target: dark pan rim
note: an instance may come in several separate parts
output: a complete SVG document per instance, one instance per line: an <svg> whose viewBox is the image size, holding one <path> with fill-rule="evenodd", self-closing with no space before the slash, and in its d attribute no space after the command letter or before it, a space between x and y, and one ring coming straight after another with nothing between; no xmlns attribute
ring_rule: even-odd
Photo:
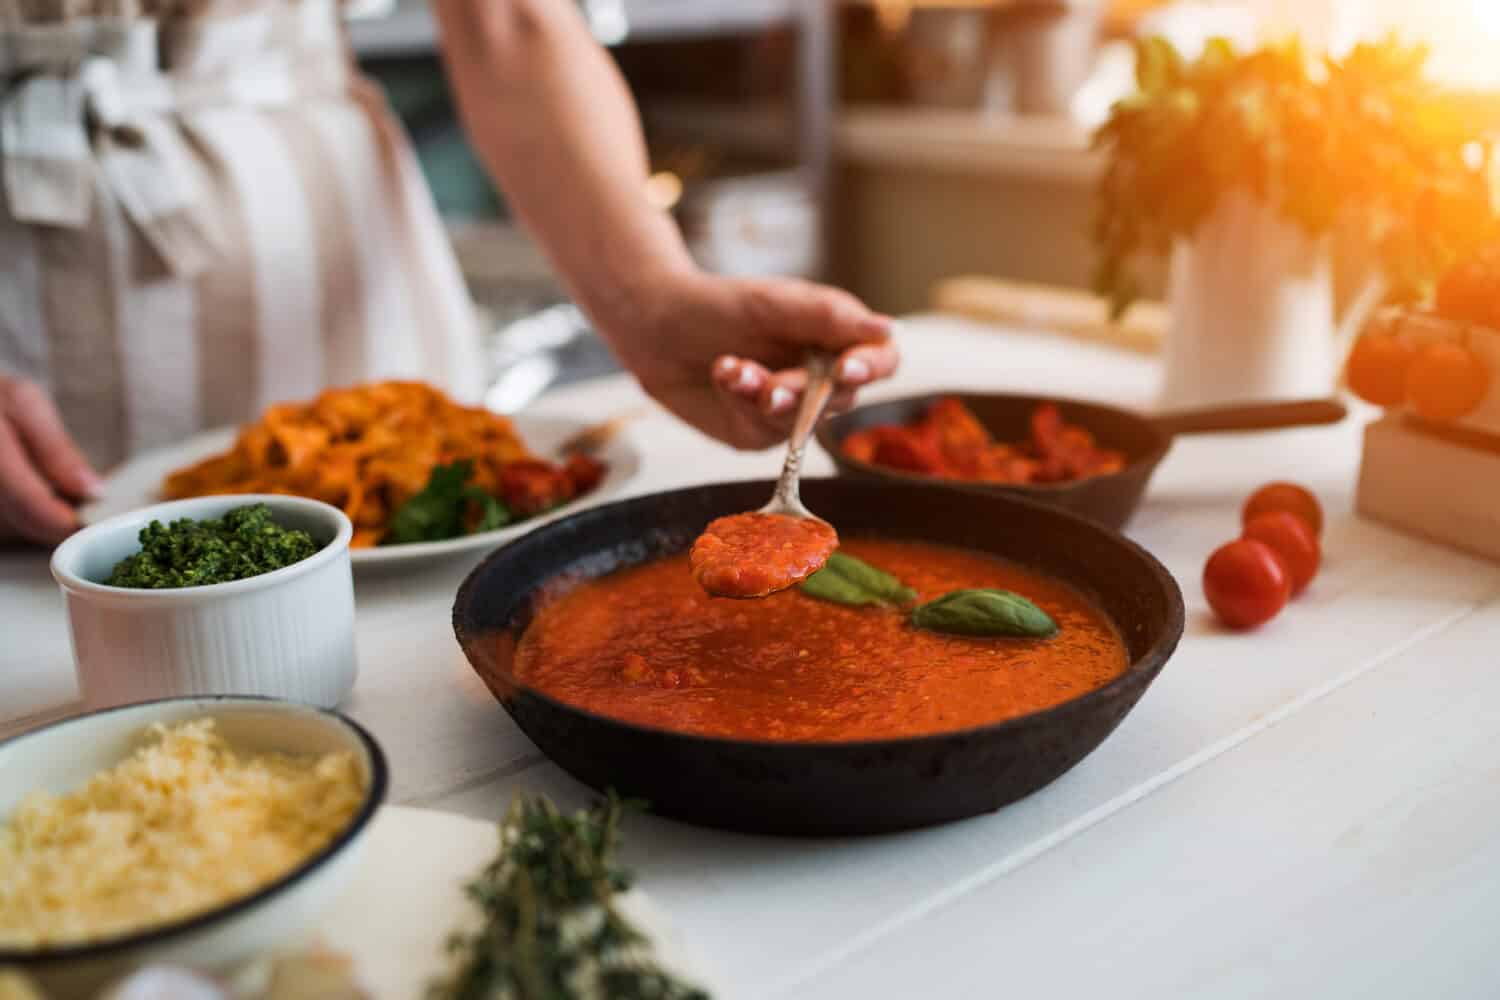
<svg viewBox="0 0 1500 1000"><path fill-rule="evenodd" d="M371 776L362 805L340 833L324 847L281 876L252 893L186 917L107 938L44 949L0 949L0 966L37 969L61 963L118 957L129 950L166 943L172 939L192 934L244 913L303 880L328 863L366 829L384 803L389 783L389 767L385 754L372 735L360 724L341 712L270 696L225 694L166 697L100 709L58 720L0 741L0 751L11 744L49 730L99 716L150 706L190 702L255 703L296 708L331 719L353 732L369 757Z"/></svg>
<svg viewBox="0 0 1500 1000"><path fill-rule="evenodd" d="M507 678L518 691L569 714L613 726L644 736L669 737L717 748L751 748L759 752L804 752L809 748L846 750L852 753L911 747L939 742L992 736L1005 732L1048 726L1072 712L1087 711L1093 702L1107 702L1135 684L1151 682L1174 653L1186 628L1186 610L1181 590L1174 577L1149 551L1119 532L1062 509L1016 496L1003 496L1000 502L1021 504L1071 523L1069 527L1098 533L1126 547L1162 585L1168 602L1168 619L1160 636L1142 655L1132 660L1125 671L1107 684L1041 710L977 726L915 735L852 741L760 740L708 735L645 725L609 716L567 703L517 679ZM480 672L470 651L470 643L479 641L460 621L463 611L473 605L479 580L491 563L504 558L508 549L530 540L539 545L549 531L560 530L572 520L589 516L606 517L613 509L648 500L659 500L742 483L725 481L627 498L554 521L488 555L470 573L458 590L453 609L453 626L458 643L476 674ZM529 599L540 587L530 588L519 600ZM867 487L880 489L880 483L866 483ZM1075 590L1079 589L1072 581L1062 580ZM824 482L842 482L835 477Z"/></svg>
<svg viewBox="0 0 1500 1000"><path fill-rule="evenodd" d="M1163 460L1171 448L1172 438L1158 430L1141 414L1105 402L1078 397L1052 395L1042 396L1025 393L939 391L871 401L860 405L822 423L815 434L819 445L835 463L869 476L918 485L938 486L988 493L1004 491L1013 495L1031 493L1041 496L1064 496L1094 484L1134 474L1137 470L1153 468ZM1063 483L1025 484L996 483L957 479L889 468L850 457L842 452L841 445L850 432L836 431L858 415L878 407L917 406L930 404L946 398L1018 401L1038 404L1049 402L1105 412L1121 421L1134 423L1149 431L1158 439L1154 446L1132 458L1118 471Z"/></svg>

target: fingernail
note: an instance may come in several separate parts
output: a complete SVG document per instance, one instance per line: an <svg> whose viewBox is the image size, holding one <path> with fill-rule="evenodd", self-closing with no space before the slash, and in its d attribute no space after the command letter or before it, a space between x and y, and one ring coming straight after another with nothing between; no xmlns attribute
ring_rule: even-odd
<svg viewBox="0 0 1500 1000"><path fill-rule="evenodd" d="M717 374L723 377L727 377L734 372L740 363L738 358L731 356L720 358L716 365L716 370Z"/></svg>
<svg viewBox="0 0 1500 1000"><path fill-rule="evenodd" d="M846 383L862 384L871 378L871 370L869 365L865 360L850 357L844 360L840 365L839 376L840 380Z"/></svg>
<svg viewBox="0 0 1500 1000"><path fill-rule="evenodd" d="M745 366L740 369L735 385L738 390L749 391L759 390L761 382L760 374L751 366Z"/></svg>
<svg viewBox="0 0 1500 1000"><path fill-rule="evenodd" d="M99 476L91 471L85 471L81 478L81 485L86 499L97 500L102 498L104 491L104 482Z"/></svg>
<svg viewBox="0 0 1500 1000"><path fill-rule="evenodd" d="M894 318L878 314L869 317L864 321L865 328L874 334L881 336L888 336L893 333L895 325Z"/></svg>
<svg viewBox="0 0 1500 1000"><path fill-rule="evenodd" d="M768 403L768 409L770 413L775 414L783 413L791 409L795 399L794 393L789 389L783 386L777 386L771 392Z"/></svg>

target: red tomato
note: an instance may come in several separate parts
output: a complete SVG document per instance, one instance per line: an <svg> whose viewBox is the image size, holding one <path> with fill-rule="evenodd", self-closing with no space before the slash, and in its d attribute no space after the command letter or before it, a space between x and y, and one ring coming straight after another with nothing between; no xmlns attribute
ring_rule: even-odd
<svg viewBox="0 0 1500 1000"><path fill-rule="evenodd" d="M1208 560L1203 573L1204 594L1214 612L1224 624L1237 629L1248 629L1261 625L1275 617L1287 605L1291 592L1290 577L1274 551L1262 542L1251 539L1240 539L1218 549Z"/></svg>
<svg viewBox="0 0 1500 1000"><path fill-rule="evenodd" d="M1453 320L1500 327L1500 246L1489 244L1457 263L1441 278L1436 291L1436 310L1440 316Z"/></svg>
<svg viewBox="0 0 1500 1000"><path fill-rule="evenodd" d="M1263 543L1277 555L1290 578L1292 596L1302 592L1316 576L1321 560L1320 544L1303 519L1287 511L1271 511L1252 518L1246 526L1243 537Z"/></svg>
<svg viewBox="0 0 1500 1000"><path fill-rule="evenodd" d="M1247 524L1259 514L1275 511L1287 511L1301 518L1312 531L1314 537L1321 537L1324 520L1322 509L1316 497L1308 490L1295 484L1283 482L1275 482L1262 487L1249 498L1242 512L1242 524Z"/></svg>
<svg viewBox="0 0 1500 1000"><path fill-rule="evenodd" d="M1414 411L1428 420L1443 422L1461 419L1478 407L1488 393L1490 386L1490 374L1484 362L1466 347L1455 343L1433 343L1419 351L1409 366L1406 383L1406 394Z"/></svg>
<svg viewBox="0 0 1500 1000"><path fill-rule="evenodd" d="M1382 407L1400 406L1406 399L1406 382L1414 351L1396 336L1386 333L1364 335L1357 341L1347 361L1346 378L1350 389L1363 400Z"/></svg>

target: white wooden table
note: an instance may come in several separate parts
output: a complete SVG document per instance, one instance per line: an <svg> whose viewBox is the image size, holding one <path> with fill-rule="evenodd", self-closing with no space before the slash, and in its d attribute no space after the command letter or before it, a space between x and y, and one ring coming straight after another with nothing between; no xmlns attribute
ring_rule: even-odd
<svg viewBox="0 0 1500 1000"><path fill-rule="evenodd" d="M628 825L628 854L647 887L737 997L1049 997L1500 997L1500 653L1500 568L1383 529L1351 515L1359 426L1178 442L1130 533L1158 555L1182 582L1190 616L1180 651L1137 708L1097 752L1052 786L996 814L932 830L870 839L800 841L725 834L640 816ZM467 668L448 627L451 598L473 559L358 580L360 679L349 710L374 730L394 761L394 801L498 818L515 787L544 792L569 805L590 797L523 737ZM1237 506L1254 487L1271 478L1298 479L1320 493L1330 514L1324 571L1310 592L1260 634L1223 634L1209 619L1197 581L1205 555L1237 532ZM902 334L907 365L887 395L933 388L1021 388L1146 403L1157 377L1153 362L1107 349L921 317ZM36 712L72 696L71 666L60 602L40 554L8 553L0 556L0 718ZM630 427L645 464L631 492L773 474L776 456L733 454L659 414ZM601 418L639 404L640 391L620 376L547 396L538 409Z"/></svg>

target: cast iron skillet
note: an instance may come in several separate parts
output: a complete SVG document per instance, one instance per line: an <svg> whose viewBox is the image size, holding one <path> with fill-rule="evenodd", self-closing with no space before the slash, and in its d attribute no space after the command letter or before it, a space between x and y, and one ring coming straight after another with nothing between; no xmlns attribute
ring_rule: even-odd
<svg viewBox="0 0 1500 1000"><path fill-rule="evenodd" d="M1334 399L1249 404L1147 417L1103 404L1057 398L1010 394L937 393L864 405L823 423L817 438L842 475L865 479L932 484L993 495L1019 496L1068 510L1112 528L1122 528L1137 509L1149 481L1177 435L1275 429L1337 423L1347 415L1346 406ZM1028 438L1030 414L1039 404L1055 401L1066 421L1091 431L1099 444L1125 452L1127 465L1120 472L1064 484L1016 485L974 483L942 479L876 466L844 456L840 444L852 433L878 425L903 424L920 416L934 401L951 397L961 399L998 441L1014 441Z"/></svg>
<svg viewBox="0 0 1500 1000"><path fill-rule="evenodd" d="M876 535L941 543L991 552L1065 580L1092 598L1119 627L1133 661L1127 672L1109 685L1052 709L998 724L947 734L860 743L782 743L699 737L615 721L563 704L518 683L510 672L517 643L542 599L569 584L686 549L710 519L759 507L772 489L770 481L705 486L616 502L544 526L492 554L473 571L458 593L453 613L455 633L470 663L526 734L559 765L593 788L644 799L659 813L701 824L751 832L808 835L868 834L931 825L997 809L1053 781L1098 746L1139 699L1176 647L1184 627L1183 599L1173 578L1151 555L1116 533L1062 511L1021 500L912 485L829 479L804 482L802 494L810 509L831 520L845 537Z"/></svg>

